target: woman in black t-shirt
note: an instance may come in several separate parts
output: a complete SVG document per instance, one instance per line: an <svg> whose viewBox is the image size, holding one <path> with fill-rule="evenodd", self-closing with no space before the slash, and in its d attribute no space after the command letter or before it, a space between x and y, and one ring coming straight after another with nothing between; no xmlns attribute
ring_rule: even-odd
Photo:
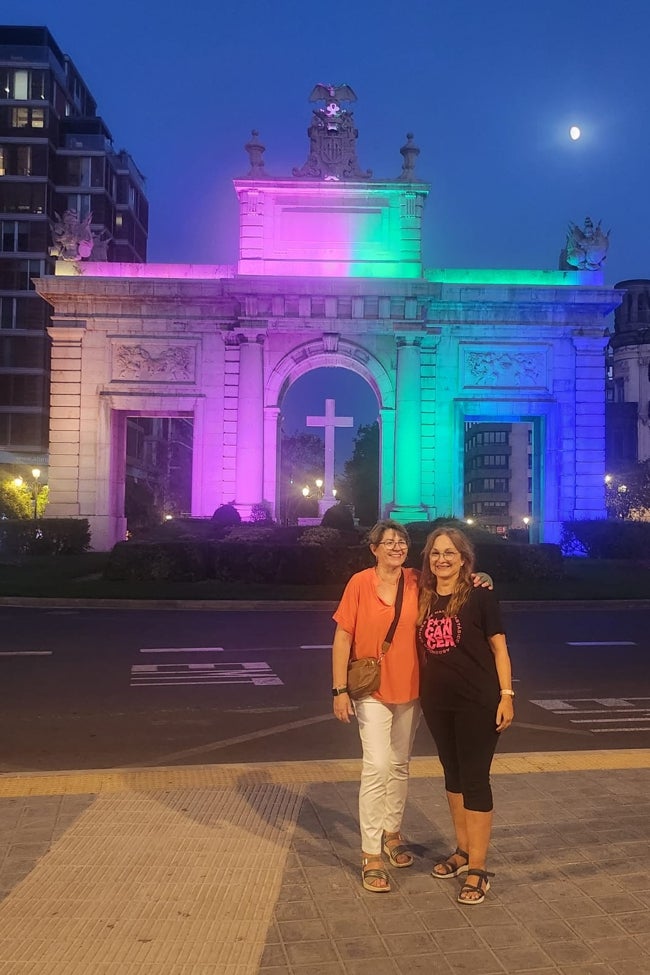
<svg viewBox="0 0 650 975"><path fill-rule="evenodd" d="M435 741L445 777L445 786L456 837L456 851L434 865L432 876L446 880L464 873L477 881L464 883L458 898L459 903L470 905L481 903L490 885L486 861L491 832L493 803L490 785L490 769L499 734L511 724L514 715L510 660L497 599L489 589L473 588L471 580L475 560L473 548L464 533L453 527L441 527L429 535L425 546L420 584L420 595L417 636L422 666L421 701L424 717Z"/></svg>

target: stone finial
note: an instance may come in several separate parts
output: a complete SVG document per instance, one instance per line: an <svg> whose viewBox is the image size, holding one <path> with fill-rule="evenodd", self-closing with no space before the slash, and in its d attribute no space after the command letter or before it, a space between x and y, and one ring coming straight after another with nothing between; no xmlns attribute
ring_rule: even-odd
<svg viewBox="0 0 650 975"><path fill-rule="evenodd" d="M62 216L55 212L56 219L52 227L53 244L49 249L49 255L55 257L60 260L74 263L91 256L95 240L91 229L92 213L88 214L84 219L80 220L75 210L65 210Z"/></svg>
<svg viewBox="0 0 650 975"><path fill-rule="evenodd" d="M398 180L411 182L416 179L415 172L415 167L417 158L420 153L420 149L415 145L413 133L407 133L407 142L401 147L400 152L403 158L402 171Z"/></svg>
<svg viewBox="0 0 650 975"><path fill-rule="evenodd" d="M605 233L601 227L601 220L595 227L591 218L587 216L582 229L573 223L569 223L565 246L560 255L560 269L566 269L595 270L601 268L606 258L609 245L609 239L610 229Z"/></svg>
<svg viewBox="0 0 650 975"><path fill-rule="evenodd" d="M268 177L264 167L264 162L263 155L265 151L265 146L260 143L258 139L259 134L258 130L253 129L251 133L252 138L245 144L244 148L249 157L250 167L248 177Z"/></svg>

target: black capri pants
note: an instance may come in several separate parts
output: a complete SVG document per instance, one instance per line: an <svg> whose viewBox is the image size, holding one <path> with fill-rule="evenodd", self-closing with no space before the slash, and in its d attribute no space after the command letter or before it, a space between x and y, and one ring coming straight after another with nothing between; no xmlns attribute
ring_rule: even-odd
<svg viewBox="0 0 650 975"><path fill-rule="evenodd" d="M490 782L490 768L500 735L496 730L496 706L488 708L477 705L468 710L442 709L428 706L423 699L422 706L425 720L435 742L444 773L446 791L462 795L464 807L471 811L489 812L494 808Z"/></svg>

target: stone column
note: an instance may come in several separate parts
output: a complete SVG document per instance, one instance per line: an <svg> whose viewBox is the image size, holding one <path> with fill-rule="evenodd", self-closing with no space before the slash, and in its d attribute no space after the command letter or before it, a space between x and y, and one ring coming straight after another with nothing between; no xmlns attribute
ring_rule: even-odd
<svg viewBox="0 0 650 975"><path fill-rule="evenodd" d="M604 348L608 340L600 336L573 336L573 342L576 350L575 383L575 519L601 519L606 517L605 496L605 381Z"/></svg>
<svg viewBox="0 0 650 975"><path fill-rule="evenodd" d="M426 514L421 497L421 390L420 337L397 337L397 365L395 431L395 494L391 515L401 522L425 520Z"/></svg>
<svg viewBox="0 0 650 975"><path fill-rule="evenodd" d="M85 321L72 325L68 323L64 326L55 324L47 330L52 340L51 359L49 456L49 498L47 516L55 518L80 517L79 488L82 340L85 330Z"/></svg>
<svg viewBox="0 0 650 975"><path fill-rule="evenodd" d="M264 444L264 401L263 336L248 337L239 334L240 352L238 386L235 479L236 494L235 503L242 518L249 519L253 505L263 501Z"/></svg>

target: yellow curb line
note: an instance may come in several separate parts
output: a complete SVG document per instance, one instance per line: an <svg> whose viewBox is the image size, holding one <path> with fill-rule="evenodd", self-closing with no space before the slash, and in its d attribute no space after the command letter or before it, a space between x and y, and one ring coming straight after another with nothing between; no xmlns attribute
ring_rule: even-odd
<svg viewBox="0 0 650 975"><path fill-rule="evenodd" d="M320 761L182 766L157 768L127 768L53 772L0 773L0 797L97 794L202 789L244 788L262 784L283 785L353 781L359 779L361 764L358 758ZM495 757L492 768L493 774L531 774L553 772L650 769L650 749L622 749L616 750L550 752L500 754ZM442 772L437 758L417 757L411 761L411 776L415 778L441 778Z"/></svg>

